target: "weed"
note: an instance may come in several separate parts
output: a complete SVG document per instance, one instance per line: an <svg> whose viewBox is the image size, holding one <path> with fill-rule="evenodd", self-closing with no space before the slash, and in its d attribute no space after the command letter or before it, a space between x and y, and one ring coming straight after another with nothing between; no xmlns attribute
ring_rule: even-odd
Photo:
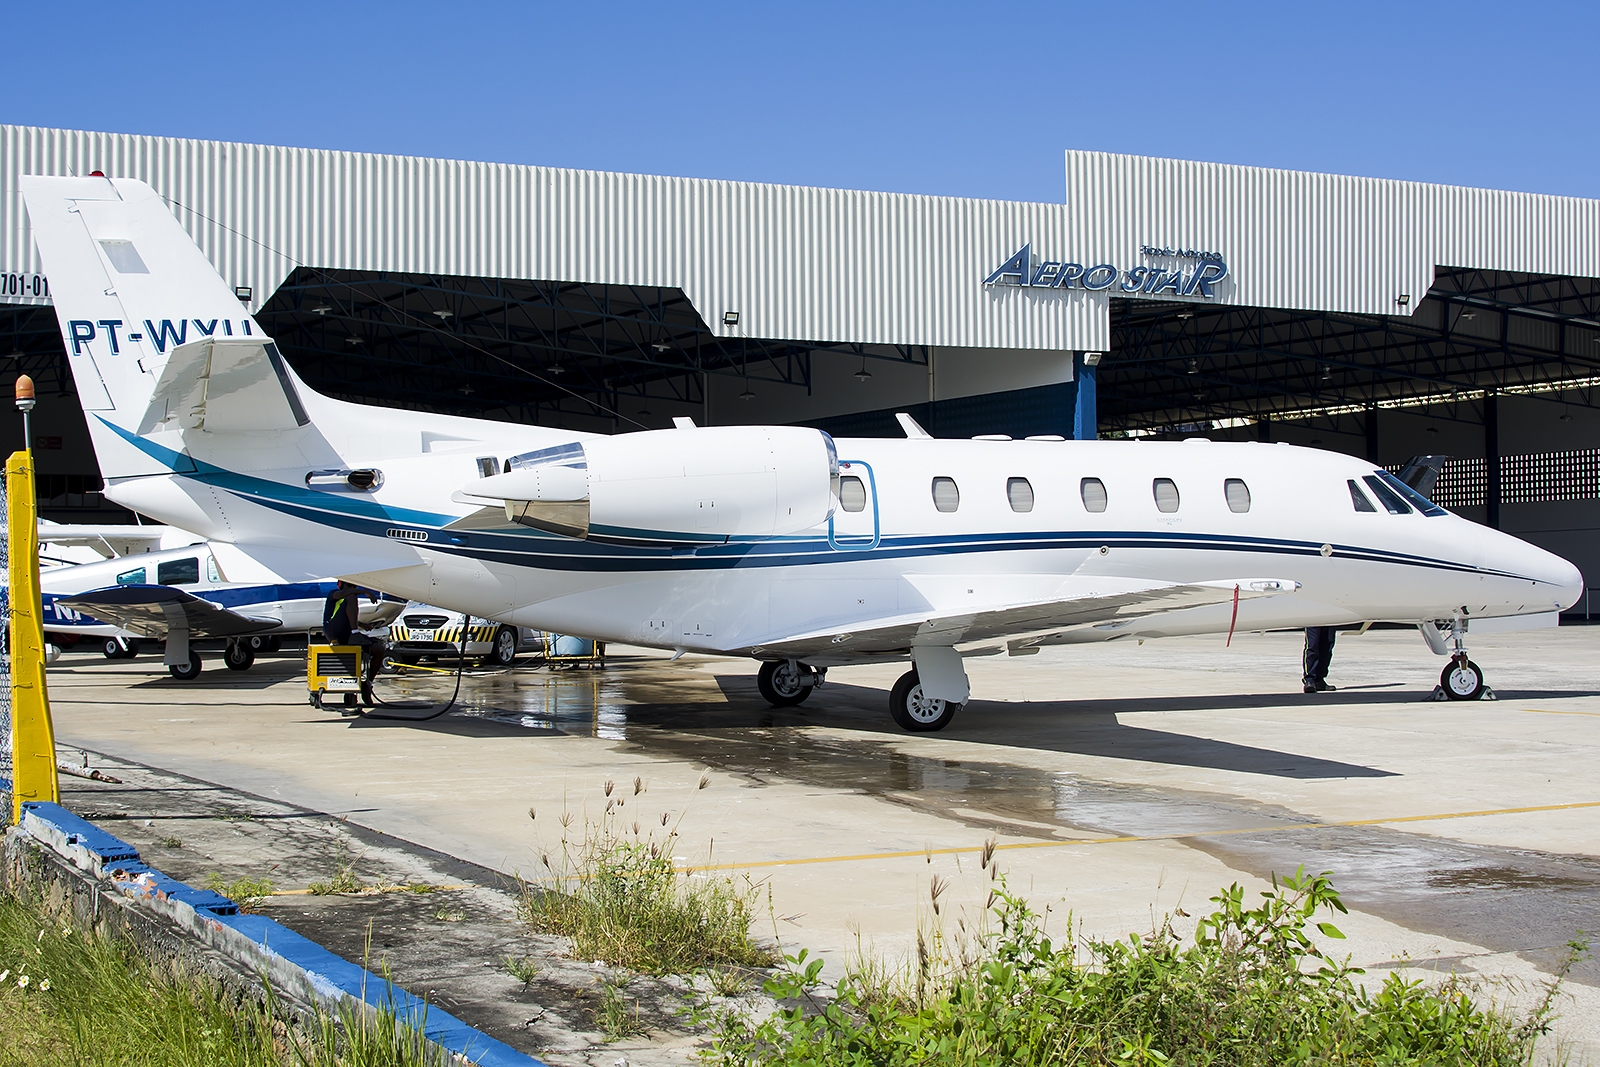
<svg viewBox="0 0 1600 1067"><path fill-rule="evenodd" d="M163 836L157 839L157 844L162 847L177 849L183 847L183 842L179 837L173 836Z"/></svg>
<svg viewBox="0 0 1600 1067"><path fill-rule="evenodd" d="M622 984L608 981L602 985L600 1006L596 1012L596 1020L607 1042L614 1042L633 1035L647 1033L647 1028L642 1025L637 999L630 1014L625 996L626 987Z"/></svg>
<svg viewBox="0 0 1600 1067"><path fill-rule="evenodd" d="M73 927L33 903L0 893L0 1067L69 1063L86 1067L110 1067L127 1063L221 1067L360 1067L381 1064L397 1067L443 1067L443 1055L421 1038L421 1026L407 1025L392 1014L319 1016L297 1031L272 1014L271 1004L235 1000L212 981L172 965L155 966L131 945Z"/></svg>
<svg viewBox="0 0 1600 1067"><path fill-rule="evenodd" d="M210 872L206 877L205 886L234 901L242 912L250 913L256 910L263 900L272 894L274 887L272 881L244 876L228 882L217 872Z"/></svg>
<svg viewBox="0 0 1600 1067"><path fill-rule="evenodd" d="M545 851L541 861L550 874L541 882L523 886L522 915L537 930L571 937L576 956L652 974L689 973L711 966L761 967L773 963L771 955L752 941L748 933L757 891L751 882L719 874L686 875L675 868L672 855L679 835L676 826L659 839L653 829L642 837L635 824L626 827L610 807L597 822L586 822L577 841L563 835L557 862Z"/></svg>
<svg viewBox="0 0 1600 1067"><path fill-rule="evenodd" d="M712 992L719 997L736 997L748 992L751 986L751 976L747 971L734 967L713 967L708 972Z"/></svg>
<svg viewBox="0 0 1600 1067"><path fill-rule="evenodd" d="M364 884L349 867L342 869L329 881L314 881L307 886L311 895L329 895L355 893L364 888Z"/></svg>
<svg viewBox="0 0 1600 1067"><path fill-rule="evenodd" d="M412 881L406 883L402 888L407 892L422 895L431 894L437 892L439 888L432 884Z"/></svg>
<svg viewBox="0 0 1600 1067"><path fill-rule="evenodd" d="M466 913L462 908L447 904L438 908L432 915L435 920L443 922L459 922L466 919Z"/></svg>
<svg viewBox="0 0 1600 1067"><path fill-rule="evenodd" d="M1432 985L1391 974L1374 994L1354 981L1361 971L1326 958L1311 936L1344 937L1330 922L1314 922L1317 913L1346 910L1328 877L1301 872L1281 880L1252 908L1238 884L1222 891L1188 942L1174 933L1170 917L1148 936L1112 941L1076 937L1071 919L1059 943L1046 935L1048 912L1036 913L998 877L979 932L951 939L940 925L919 931L916 959L898 970L868 958L851 963L831 1000L821 995L822 962L801 949L764 988L780 1005L771 1016L758 1020L732 1009L699 1013L717 1027L709 1057L722 1064L962 1064L1203 1065L1457 1065L1521 1067L1531 1060L1535 1040L1549 1030L1556 989L1588 944L1576 941L1538 1006L1521 1017L1475 1002L1476 987L1456 975Z"/></svg>
<svg viewBox="0 0 1600 1067"><path fill-rule="evenodd" d="M514 957L508 954L503 961L506 971L513 977L527 986L538 976L540 969L538 965L531 957Z"/></svg>

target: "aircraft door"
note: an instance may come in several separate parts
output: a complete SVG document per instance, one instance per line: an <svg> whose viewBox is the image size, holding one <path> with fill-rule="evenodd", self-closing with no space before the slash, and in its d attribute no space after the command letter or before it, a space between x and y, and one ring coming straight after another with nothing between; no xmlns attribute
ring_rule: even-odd
<svg viewBox="0 0 1600 1067"><path fill-rule="evenodd" d="M839 465L840 473L838 506L829 522L829 541L832 548L839 551L870 550L878 546L881 534L878 498L874 472L869 464L861 461L841 461Z"/></svg>

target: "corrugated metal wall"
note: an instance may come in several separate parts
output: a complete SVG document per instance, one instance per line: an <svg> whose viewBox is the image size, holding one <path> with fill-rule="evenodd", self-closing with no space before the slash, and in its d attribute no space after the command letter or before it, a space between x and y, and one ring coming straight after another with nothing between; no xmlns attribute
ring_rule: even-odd
<svg viewBox="0 0 1600 1067"><path fill-rule="evenodd" d="M1102 349L1108 344L1107 293L984 286L983 277L1026 242L1039 257L1135 267L1141 243L1220 251L1232 269L1215 299L1233 304L1391 314L1417 307L1437 264L1600 276L1600 201L1084 152L1066 153L1066 204L1016 203L619 174L0 125L0 273L38 271L15 176L103 172L145 179L173 202L175 212L227 279L266 299L295 265L680 287L718 334L800 340L993 348ZM720 324L729 309L741 312L737 328Z"/></svg>
<svg viewBox="0 0 1600 1067"><path fill-rule="evenodd" d="M1035 252L1056 258L1135 263L1140 244L1218 251L1227 257L1232 277L1218 287L1217 300L1238 305L1375 314L1404 314L1415 309L1432 283L1435 265L1600 277L1600 201L1565 197L1069 150L1066 154L1068 227L1078 243L1060 251L1035 245ZM1401 293L1410 297L1408 306L1396 303Z"/></svg>

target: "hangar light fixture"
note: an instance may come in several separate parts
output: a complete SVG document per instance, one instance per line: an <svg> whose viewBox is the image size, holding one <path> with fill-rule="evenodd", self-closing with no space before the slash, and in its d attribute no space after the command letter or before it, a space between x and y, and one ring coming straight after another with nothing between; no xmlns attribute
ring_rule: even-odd
<svg viewBox="0 0 1600 1067"><path fill-rule="evenodd" d="M1083 353L1083 365L1089 367L1099 366L1104 353L1093 351L1087 351Z"/></svg>
<svg viewBox="0 0 1600 1067"><path fill-rule="evenodd" d="M863 353L860 369L853 375L857 380L864 383L872 378L873 376L866 366L865 357Z"/></svg>
<svg viewBox="0 0 1600 1067"><path fill-rule="evenodd" d="M434 315L442 320L447 320L453 316L453 312L445 309L440 309L433 312Z"/></svg>
<svg viewBox="0 0 1600 1067"><path fill-rule="evenodd" d="M722 321L724 325L735 326L739 324L740 318L740 312L731 310L723 312Z"/></svg>
<svg viewBox="0 0 1600 1067"><path fill-rule="evenodd" d="M252 287L239 285L234 287L235 296L243 303L247 303L252 299L253 291Z"/></svg>
<svg viewBox="0 0 1600 1067"><path fill-rule="evenodd" d="M352 335L346 338L346 343L353 345L359 345L364 342L362 337L356 335Z"/></svg>
<svg viewBox="0 0 1600 1067"><path fill-rule="evenodd" d="M313 313L322 316L326 315L333 310L331 306L325 304L321 304L311 309Z"/></svg>
<svg viewBox="0 0 1600 1067"><path fill-rule="evenodd" d="M757 395L746 386L745 390L739 395L739 399L746 401L754 399Z"/></svg>
<svg viewBox="0 0 1600 1067"><path fill-rule="evenodd" d="M1396 301L1397 305L1404 307L1409 305L1410 301L1410 294L1401 294L1397 296Z"/></svg>

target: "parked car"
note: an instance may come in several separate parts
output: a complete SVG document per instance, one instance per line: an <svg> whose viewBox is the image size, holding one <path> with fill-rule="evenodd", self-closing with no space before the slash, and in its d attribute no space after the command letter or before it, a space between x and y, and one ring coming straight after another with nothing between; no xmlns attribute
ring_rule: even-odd
<svg viewBox="0 0 1600 1067"><path fill-rule="evenodd" d="M462 613L412 601L388 627L386 658L396 663L416 663L425 658L454 659L462 655L462 628L466 621ZM469 659L500 666L509 666L519 652L543 651L544 635L538 630L474 618L466 636L465 657Z"/></svg>

